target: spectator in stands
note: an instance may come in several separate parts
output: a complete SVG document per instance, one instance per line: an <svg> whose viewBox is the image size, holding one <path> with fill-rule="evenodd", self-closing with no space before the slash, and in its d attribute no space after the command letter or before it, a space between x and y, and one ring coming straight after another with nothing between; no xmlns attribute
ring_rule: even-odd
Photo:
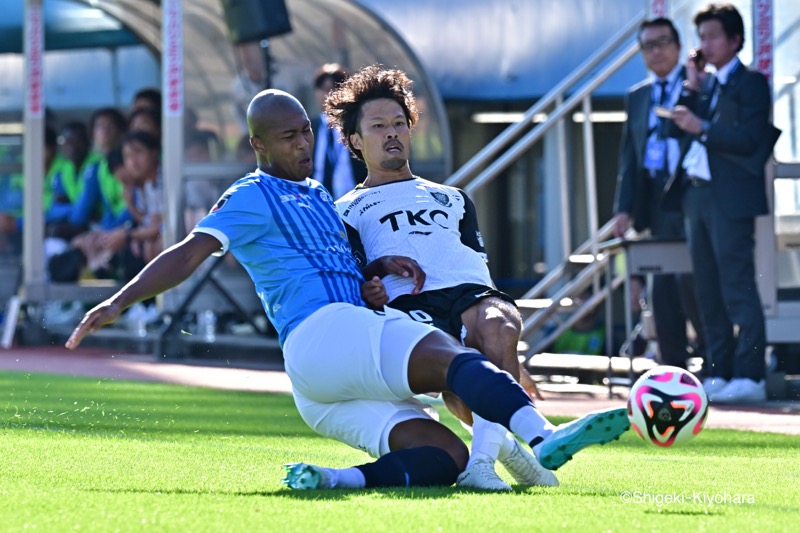
<svg viewBox="0 0 800 533"><path fill-rule="evenodd" d="M84 205L81 201L84 194L92 194L93 182L90 186L89 181L96 180L97 171L103 156L90 151L91 146L89 133L85 124L81 122L71 122L65 125L59 138L60 152L53 161L49 171L47 184L50 189L51 198L47 199L49 204L45 216L47 237L62 241L63 245L51 249L47 256L63 251L67 246L67 241L78 234L87 230L90 218L96 211L96 201L85 207L86 213L77 213Z"/></svg>
<svg viewBox="0 0 800 533"><path fill-rule="evenodd" d="M112 149L118 146L127 129L127 122L123 114L115 108L108 107L99 109L92 114L90 121L90 129L92 137L92 148L94 152L105 155L109 153Z"/></svg>
<svg viewBox="0 0 800 533"><path fill-rule="evenodd" d="M100 278L126 279L135 265L125 272L126 256L115 260L115 255L123 249L127 243L127 235L134 227L134 220L125 201L124 188L132 186L124 165L121 148L115 148L106 157L106 169L111 181L99 181L100 215L95 227L91 230L75 237L70 243L70 250L51 258L48 266L51 278L56 281L78 281L85 266L93 276Z"/></svg>
<svg viewBox="0 0 800 533"><path fill-rule="evenodd" d="M128 185L126 189L126 201L136 224L127 234L131 255L142 260L136 271L137 271L162 251L161 225L163 216L163 193L160 172L160 143L154 136L142 131L130 131L123 140L123 155L125 171L128 177Z"/></svg>
<svg viewBox="0 0 800 533"><path fill-rule="evenodd" d="M131 105L130 113L131 115L136 111L140 109L147 109L161 113L162 107L162 94L157 88L145 88L138 91L135 95Z"/></svg>
<svg viewBox="0 0 800 533"><path fill-rule="evenodd" d="M161 115L159 111L148 109L138 109L132 113L128 121L128 132L139 131L147 132L161 142Z"/></svg>
<svg viewBox="0 0 800 533"><path fill-rule="evenodd" d="M194 109L187 107L184 113L184 133L186 150L188 151L190 147L195 147L201 150L200 139L205 142L205 150L208 154L208 160L198 154L198 158L192 158L196 162L213 161L221 158L225 150L223 145L217 134L213 131L209 129L200 127L198 116ZM190 154L185 153L184 159L189 161Z"/></svg>
<svg viewBox="0 0 800 533"><path fill-rule="evenodd" d="M553 353L575 354L582 355L601 355L605 353L605 328L599 318L598 310L596 306L588 312L554 341L551 349ZM572 303L577 307L583 304L591 295L591 290L587 290Z"/></svg>
<svg viewBox="0 0 800 533"><path fill-rule="evenodd" d="M311 120L315 138L314 163L314 173L312 177L321 183L332 195L335 201L364 180L367 174L366 168L363 162L352 157L349 150L342 141L339 133L329 126L328 118L323 111ZM320 66L314 77L315 96L320 109L324 111L325 99L332 90L346 80L350 73L342 66L336 63L331 63Z"/></svg>
<svg viewBox="0 0 800 533"><path fill-rule="evenodd" d="M24 175L21 171L4 176L0 187L0 235L2 235L0 252L17 255L22 252L22 237L24 202ZM45 181L43 185L43 192L42 207L45 212L51 207L53 199L51 184L53 171L65 164L66 160L58 157L57 135L54 129L50 127L45 127L44 134L44 161ZM57 157L59 160L56 165Z"/></svg>

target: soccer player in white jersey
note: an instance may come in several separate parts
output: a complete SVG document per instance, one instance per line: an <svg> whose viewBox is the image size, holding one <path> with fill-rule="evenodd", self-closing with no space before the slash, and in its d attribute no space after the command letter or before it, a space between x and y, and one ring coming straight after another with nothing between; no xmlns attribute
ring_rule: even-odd
<svg viewBox="0 0 800 533"><path fill-rule="evenodd" d="M521 375L528 376L517 360L517 345L521 328L521 318L512 298L496 289L492 281L473 203L461 190L435 183L413 175L408 162L411 129L418 118L410 80L400 71L373 66L362 69L348 82L344 82L326 98L326 112L356 157L366 162L368 175L365 181L336 202L356 258L368 279L384 257L407 256L418 262L426 277L421 293L410 277L391 275L369 282L363 294L368 303L382 309L384 304L407 313L416 320L436 326L470 347L477 349L518 381ZM473 416L456 396L445 393L444 400L449 409L473 429L472 449L466 470L459 476L458 485L495 490L512 490L497 474L493 465L498 458L518 483L528 485L558 485L555 475L541 467L504 427Z"/></svg>
<svg viewBox="0 0 800 533"><path fill-rule="evenodd" d="M399 311L376 312L367 308L359 293L364 279L351 253L343 225L325 188L309 177L312 172L313 135L307 113L296 98L282 91L266 90L255 96L247 110L251 144L257 155L258 169L235 182L184 240L161 253L118 293L85 314L65 345L73 350L85 335L118 318L123 309L183 282L209 255L231 252L250 274L268 316L278 332L296 405L303 419L319 433L368 452L378 460L346 469L331 469L300 463L288 465L284 484L297 489L451 485L466 466L468 448L450 429L429 417L426 406L412 397L426 391L454 391L472 410L487 419L504 425L530 445L542 463L557 468L583 447L616 438L629 427L625 409L591 413L570 424L555 428L537 411L522 388L478 351L464 348L438 329L413 321ZM409 270L411 262L403 257L383 262L381 275Z"/></svg>

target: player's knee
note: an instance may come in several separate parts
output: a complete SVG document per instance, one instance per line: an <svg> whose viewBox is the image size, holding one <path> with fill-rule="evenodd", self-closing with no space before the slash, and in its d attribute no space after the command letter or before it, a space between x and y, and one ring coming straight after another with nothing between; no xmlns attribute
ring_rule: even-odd
<svg viewBox="0 0 800 533"><path fill-rule="evenodd" d="M505 343L517 341L521 332L521 319L517 313L502 307L491 306L486 308L481 319L478 324L477 329L480 336L486 341L491 340Z"/></svg>
<svg viewBox="0 0 800 533"><path fill-rule="evenodd" d="M475 339L475 346L494 363L502 369L509 371L518 364L516 349L521 329L521 323L508 316L497 314L485 318L477 329Z"/></svg>

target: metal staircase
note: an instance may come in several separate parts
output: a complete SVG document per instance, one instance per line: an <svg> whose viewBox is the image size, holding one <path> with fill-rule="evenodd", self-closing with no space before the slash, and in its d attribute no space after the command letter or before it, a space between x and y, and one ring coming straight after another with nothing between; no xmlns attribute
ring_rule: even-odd
<svg viewBox="0 0 800 533"><path fill-rule="evenodd" d="M564 257L561 263L551 268L548 274L517 301L523 316L523 327L520 354L526 361L552 343L554 339L599 305L605 303L607 353L611 353L612 332L611 293L625 282L625 275L610 268L616 249L601 250L601 243L611 237L612 225L609 221L601 227L598 220L591 96L594 91L638 52L637 31L646 14L643 10L595 53L530 108L519 122L511 125L449 178L444 184L463 188L468 194L473 194L500 174L527 152L551 130L555 129L558 141L562 243L569 243L570 225L564 123L578 107L583 113L583 158L589 238ZM533 119L545 112L548 117L538 124ZM582 300L578 297L591 288L591 296Z"/></svg>

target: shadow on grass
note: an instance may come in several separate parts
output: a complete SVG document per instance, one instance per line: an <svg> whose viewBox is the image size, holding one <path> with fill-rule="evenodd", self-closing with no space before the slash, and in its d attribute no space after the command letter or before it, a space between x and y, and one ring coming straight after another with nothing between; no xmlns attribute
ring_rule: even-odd
<svg viewBox="0 0 800 533"><path fill-rule="evenodd" d="M182 495L201 496L259 497L274 498L290 498L296 500L347 500L357 496L377 495L389 499L400 499L425 500L450 498L459 493L472 493L493 494L486 491L467 490L450 487L410 487L406 488L339 489L307 490L301 491L284 488L272 491L223 491L194 489L153 489L149 490L139 489L112 489L106 488L84 489L85 492L95 493L118 494Z"/></svg>

